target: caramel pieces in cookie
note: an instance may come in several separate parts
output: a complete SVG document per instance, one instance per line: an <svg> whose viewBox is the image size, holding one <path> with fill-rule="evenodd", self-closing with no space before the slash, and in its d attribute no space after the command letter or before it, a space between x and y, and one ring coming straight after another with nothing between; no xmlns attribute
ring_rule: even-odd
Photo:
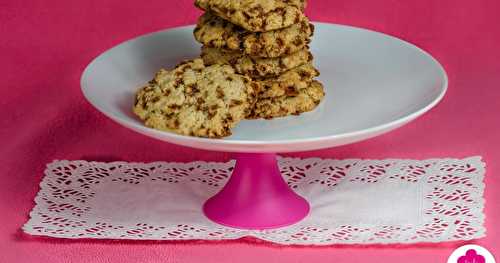
<svg viewBox="0 0 500 263"><path fill-rule="evenodd" d="M295 96L299 95L300 90L308 88L311 84L314 78L320 75L319 71L310 63L307 63L292 69L276 77L267 78L263 79L256 79L255 81L260 84L260 91L258 97L259 99L264 98L270 98L284 96Z"/></svg>
<svg viewBox="0 0 500 263"><path fill-rule="evenodd" d="M251 33L225 20L208 12L200 17L197 25L194 31L194 35L196 40L208 47L232 50L238 50L249 56L258 57L274 58L294 53L306 47L309 42L314 30L314 28L307 18L298 23L282 29L261 33Z"/></svg>
<svg viewBox="0 0 500 263"><path fill-rule="evenodd" d="M196 0L194 4L202 10L209 11L222 18L251 32L263 32L275 30L287 27L298 23L304 19L303 11L306 4L305 0L221 0Z"/></svg>
<svg viewBox="0 0 500 263"><path fill-rule="evenodd" d="M238 73L247 75L253 78L260 78L277 76L287 71L304 64L312 61L313 57L310 51L306 48L298 51L292 54L276 58L267 58L251 57L237 51L225 50L213 48L203 46L201 56L206 65L221 64L229 64L235 68Z"/></svg>
<svg viewBox="0 0 500 263"><path fill-rule="evenodd" d="M260 118L271 119L277 117L282 117L292 115L298 115L305 112L311 111L316 108L323 98L325 94L321 83L317 81L313 81L307 88L301 90L294 96L289 96L285 95L278 97L259 99L256 103L252 112L248 117L250 119L255 119Z"/></svg>
<svg viewBox="0 0 500 263"><path fill-rule="evenodd" d="M149 127L161 130L169 131L184 135L188 135L201 137L218 138L231 135L231 129L249 114L255 102L258 85L249 78L243 75L236 74L230 65L216 65L205 67L201 59L196 59L179 65L171 71L161 69L150 83L138 91L133 111Z"/></svg>

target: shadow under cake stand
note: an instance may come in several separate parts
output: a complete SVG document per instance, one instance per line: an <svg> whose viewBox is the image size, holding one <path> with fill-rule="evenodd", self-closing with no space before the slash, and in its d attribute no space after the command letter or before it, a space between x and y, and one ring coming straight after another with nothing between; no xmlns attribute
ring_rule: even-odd
<svg viewBox="0 0 500 263"><path fill-rule="evenodd" d="M276 153L306 151L345 145L377 136L397 128L415 119L435 106L443 97L447 88L447 76L441 65L425 51L394 37L363 29L335 24L315 23L316 31L310 48L315 58L314 63L321 73L319 80L324 84L326 97L315 111L296 116L266 120L247 120L240 123L233 131L233 135L223 139L210 139L184 136L147 128L131 112L136 89L151 79L155 72L162 67L171 68L181 60L197 57L201 49L192 36L193 25L152 33L124 42L98 56L86 68L81 79L82 91L87 100L102 113L122 125L142 134L170 143L206 150L231 152L235 154L236 164L231 177L223 189L204 204L203 211L208 218L222 225L245 229L270 229L294 224L308 215L310 208L308 202L290 189L282 177L276 159Z"/></svg>

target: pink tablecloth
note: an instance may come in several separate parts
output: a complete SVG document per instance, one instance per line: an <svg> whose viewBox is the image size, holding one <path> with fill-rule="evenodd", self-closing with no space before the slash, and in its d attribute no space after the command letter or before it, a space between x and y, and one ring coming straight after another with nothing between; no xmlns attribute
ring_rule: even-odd
<svg viewBox="0 0 500 263"><path fill-rule="evenodd" d="M194 23L199 12L194 9L191 0L174 1L160 0L138 1L126 0L88 1L38 0L24 1L4 0L0 2L0 134L3 143L0 149L0 262L176 262L183 261L230 262L240 258L242 262L278 262L282 261L301 262L366 262L374 259L389 262L444 262L453 249L461 243L429 244L405 246L339 246L316 248L281 247L251 240L224 242L129 242L81 240L75 241L30 237L19 231L31 208L45 164L55 159L118 160L143 161L166 160L170 161L211 160L226 160L226 154L195 150L159 142L122 128L91 108L80 93L79 77L86 64L95 56L116 44L147 32ZM500 38L499 0L411 0L405 1L383 0L310 0L308 11L313 20L340 23L364 27L388 33L412 42L427 50L443 63L450 76L449 94L436 109L413 123L389 134L361 143L333 149L298 154L294 156L385 158L389 157L406 158L459 157L482 154L487 164L486 187L486 215L487 237L477 241L500 257Z"/></svg>

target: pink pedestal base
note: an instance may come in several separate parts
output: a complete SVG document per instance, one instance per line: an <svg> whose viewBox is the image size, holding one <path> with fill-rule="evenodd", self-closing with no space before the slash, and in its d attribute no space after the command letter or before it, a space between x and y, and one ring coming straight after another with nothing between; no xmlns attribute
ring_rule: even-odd
<svg viewBox="0 0 500 263"><path fill-rule="evenodd" d="M215 222L226 226L243 229L266 229L282 227L293 224L303 219L309 212L309 205L307 201L290 189L280 173L277 163L275 154L238 154L236 157L236 166L230 179L221 191L207 201L204 205L203 210L206 216L211 220Z"/></svg>

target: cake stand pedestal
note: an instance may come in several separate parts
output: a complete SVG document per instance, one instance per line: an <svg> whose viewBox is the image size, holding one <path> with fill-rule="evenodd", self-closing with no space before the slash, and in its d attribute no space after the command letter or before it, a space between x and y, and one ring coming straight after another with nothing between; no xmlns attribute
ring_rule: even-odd
<svg viewBox="0 0 500 263"><path fill-rule="evenodd" d="M270 153L241 153L236 155L236 164L233 172L229 180L222 190L206 202L203 207L204 214L210 219L215 222L230 227L246 229L266 229L282 227L293 224L303 219L309 212L309 205L307 201L290 189L281 174L277 163L276 154Z"/></svg>

